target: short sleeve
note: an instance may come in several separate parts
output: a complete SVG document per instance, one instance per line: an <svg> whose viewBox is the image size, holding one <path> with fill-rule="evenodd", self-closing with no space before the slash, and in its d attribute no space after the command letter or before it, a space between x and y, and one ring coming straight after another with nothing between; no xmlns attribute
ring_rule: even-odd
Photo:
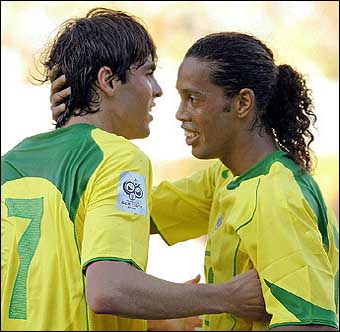
<svg viewBox="0 0 340 332"><path fill-rule="evenodd" d="M298 325L317 324L337 327L336 309L334 299L334 274L312 210L302 196L295 195L293 190L287 188L283 190L275 189L269 184L264 186L260 183L257 195L257 206L250 224L251 230L240 229L239 234L242 240L243 244L260 276L267 312L273 316L269 327L289 325Z"/></svg>
<svg viewBox="0 0 340 332"><path fill-rule="evenodd" d="M104 160L97 170L90 182L89 187L86 192L86 213L84 227L84 233L82 245L81 260L83 269L91 262L99 260L112 260L128 262L140 269L145 271L147 262L149 231L150 233L150 213L149 209L151 181L152 176L150 163L146 156L139 150L126 145L120 151L120 155L114 154L106 155Z"/></svg>
<svg viewBox="0 0 340 332"><path fill-rule="evenodd" d="M209 217L215 186L215 180L216 164L208 168L198 172L193 175L171 183L168 181L161 182L159 186L154 189L152 195L152 209L151 214L152 220L160 234L167 243L172 245L178 242L195 238L207 233L209 221Z"/></svg>

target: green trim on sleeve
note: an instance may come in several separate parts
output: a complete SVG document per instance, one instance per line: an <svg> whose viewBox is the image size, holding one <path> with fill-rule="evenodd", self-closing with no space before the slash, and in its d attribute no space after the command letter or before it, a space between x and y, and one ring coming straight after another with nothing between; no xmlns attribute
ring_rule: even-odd
<svg viewBox="0 0 340 332"><path fill-rule="evenodd" d="M289 322L273 324L269 326L269 330L271 330L273 328L283 326L287 326L310 325L321 325L333 327L338 329L339 328L338 325L332 322L320 320L306 320L308 321L296 322Z"/></svg>
<svg viewBox="0 0 340 332"><path fill-rule="evenodd" d="M322 323L332 326L337 326L337 319L336 315L333 311L325 309L310 302L272 283L265 279L264 280L266 284L275 298L291 313L298 319L305 324L309 324L305 322L317 324ZM290 322L285 325L291 324Z"/></svg>
<svg viewBox="0 0 340 332"><path fill-rule="evenodd" d="M129 263L134 266L138 269L145 272L144 269L143 269L131 259L124 259L117 257L96 257L98 258L91 259L85 262L82 267L83 271L85 271L85 268L91 263L92 263L96 261L105 261L103 260L112 261L116 261Z"/></svg>

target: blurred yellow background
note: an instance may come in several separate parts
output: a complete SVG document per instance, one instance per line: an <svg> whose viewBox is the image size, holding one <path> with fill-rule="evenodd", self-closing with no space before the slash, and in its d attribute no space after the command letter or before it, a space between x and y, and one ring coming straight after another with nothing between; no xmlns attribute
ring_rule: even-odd
<svg viewBox="0 0 340 332"><path fill-rule="evenodd" d="M173 180L190 174L209 165L213 161L200 161L191 156L190 148L185 145L183 132L175 116L179 101L175 86L177 69L187 49L199 38L209 33L228 30L249 33L263 40L273 50L277 64L288 63L307 76L310 87L313 91L315 109L318 119L314 132L315 138L312 147L318 159L315 176L327 201L331 204L339 218L339 3L334 1L196 1L26 1L1 1L1 155L6 152L26 137L53 129L49 107L49 85L35 86L30 82L30 74L35 72L36 58L48 39L54 35L62 21L74 16L83 16L92 7L104 7L122 10L141 18L153 37L158 48L158 68L155 74L164 92L153 112L154 120L151 124L151 134L147 139L134 141L150 158L154 166L154 183L167 179ZM197 273L203 274L204 238L178 244L169 249L156 234L150 239L149 273L173 281L184 281L193 277Z"/></svg>

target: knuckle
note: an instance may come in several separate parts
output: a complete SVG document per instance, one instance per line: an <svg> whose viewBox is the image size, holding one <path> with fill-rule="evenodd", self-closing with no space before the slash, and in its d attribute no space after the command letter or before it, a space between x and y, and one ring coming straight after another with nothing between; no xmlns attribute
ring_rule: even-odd
<svg viewBox="0 0 340 332"><path fill-rule="evenodd" d="M68 96L69 94L68 89L66 89L60 92L60 96L64 98Z"/></svg>

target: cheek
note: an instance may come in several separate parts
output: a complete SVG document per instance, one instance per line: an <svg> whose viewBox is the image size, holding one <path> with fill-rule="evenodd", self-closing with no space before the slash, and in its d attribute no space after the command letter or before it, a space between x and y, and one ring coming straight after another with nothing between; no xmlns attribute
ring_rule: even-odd
<svg viewBox="0 0 340 332"><path fill-rule="evenodd" d="M209 142L215 144L223 140L224 137L226 133L227 128L225 123L218 117L211 114L211 116L206 116L203 118L201 118L200 125L201 136L205 142Z"/></svg>
<svg viewBox="0 0 340 332"><path fill-rule="evenodd" d="M142 99L150 99L152 96L152 86L150 82L147 78L144 79L139 81L138 87L139 94Z"/></svg>
<svg viewBox="0 0 340 332"><path fill-rule="evenodd" d="M196 122L199 127L200 131L207 134L208 135L212 135L217 129L219 124L216 118L212 109L204 109L200 110L196 110L193 112L197 114L196 121L194 119L193 122Z"/></svg>

